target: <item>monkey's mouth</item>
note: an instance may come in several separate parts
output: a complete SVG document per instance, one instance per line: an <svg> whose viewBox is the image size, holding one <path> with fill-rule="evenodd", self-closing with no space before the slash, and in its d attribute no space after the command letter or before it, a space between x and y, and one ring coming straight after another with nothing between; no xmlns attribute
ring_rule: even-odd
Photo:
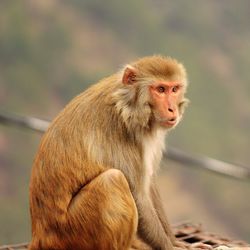
<svg viewBox="0 0 250 250"><path fill-rule="evenodd" d="M175 117L167 118L158 118L157 121L163 126L168 128L172 127L177 124L178 120L178 118L174 116Z"/></svg>
<svg viewBox="0 0 250 250"><path fill-rule="evenodd" d="M167 119L164 123L164 125L169 126L174 126L177 122L177 118L173 117L175 118Z"/></svg>

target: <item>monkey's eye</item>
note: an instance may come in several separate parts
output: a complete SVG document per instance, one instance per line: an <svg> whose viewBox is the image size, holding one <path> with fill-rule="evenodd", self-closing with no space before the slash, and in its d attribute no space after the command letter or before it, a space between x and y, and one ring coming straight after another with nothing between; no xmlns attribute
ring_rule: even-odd
<svg viewBox="0 0 250 250"><path fill-rule="evenodd" d="M177 92L179 88L179 86L175 86L172 88L172 92Z"/></svg>
<svg viewBox="0 0 250 250"><path fill-rule="evenodd" d="M160 93L164 93L165 91L165 87L161 86L160 85L157 89L158 92Z"/></svg>

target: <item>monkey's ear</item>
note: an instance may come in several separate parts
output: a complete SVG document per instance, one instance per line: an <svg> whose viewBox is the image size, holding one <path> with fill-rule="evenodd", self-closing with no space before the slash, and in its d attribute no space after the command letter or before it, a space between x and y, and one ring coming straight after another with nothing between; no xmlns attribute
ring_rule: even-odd
<svg viewBox="0 0 250 250"><path fill-rule="evenodd" d="M136 79L136 69L129 65L128 65L123 72L122 83L128 85L133 85L131 84L135 83Z"/></svg>

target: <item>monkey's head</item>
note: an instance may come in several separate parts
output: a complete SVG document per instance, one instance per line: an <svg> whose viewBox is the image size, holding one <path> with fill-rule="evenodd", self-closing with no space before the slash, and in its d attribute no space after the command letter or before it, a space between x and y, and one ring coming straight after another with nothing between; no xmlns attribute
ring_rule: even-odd
<svg viewBox="0 0 250 250"><path fill-rule="evenodd" d="M148 128L156 125L168 129L175 127L181 119L186 105L189 101L184 97L187 86L187 80L186 71L183 65L172 58L159 56L152 56L143 58L128 65L121 71L120 80L122 87L115 93L116 101L116 107L127 126L134 127L132 128L141 127Z"/></svg>

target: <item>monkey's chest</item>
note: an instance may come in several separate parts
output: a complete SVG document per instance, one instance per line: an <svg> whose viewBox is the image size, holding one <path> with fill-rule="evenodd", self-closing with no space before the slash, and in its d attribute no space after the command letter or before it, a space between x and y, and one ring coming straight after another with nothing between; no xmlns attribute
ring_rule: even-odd
<svg viewBox="0 0 250 250"><path fill-rule="evenodd" d="M159 130L161 131L158 131L153 135L144 139L143 144L143 156L144 174L144 178L145 188L148 189L151 181L151 178L159 164L161 159L164 148L165 131Z"/></svg>

